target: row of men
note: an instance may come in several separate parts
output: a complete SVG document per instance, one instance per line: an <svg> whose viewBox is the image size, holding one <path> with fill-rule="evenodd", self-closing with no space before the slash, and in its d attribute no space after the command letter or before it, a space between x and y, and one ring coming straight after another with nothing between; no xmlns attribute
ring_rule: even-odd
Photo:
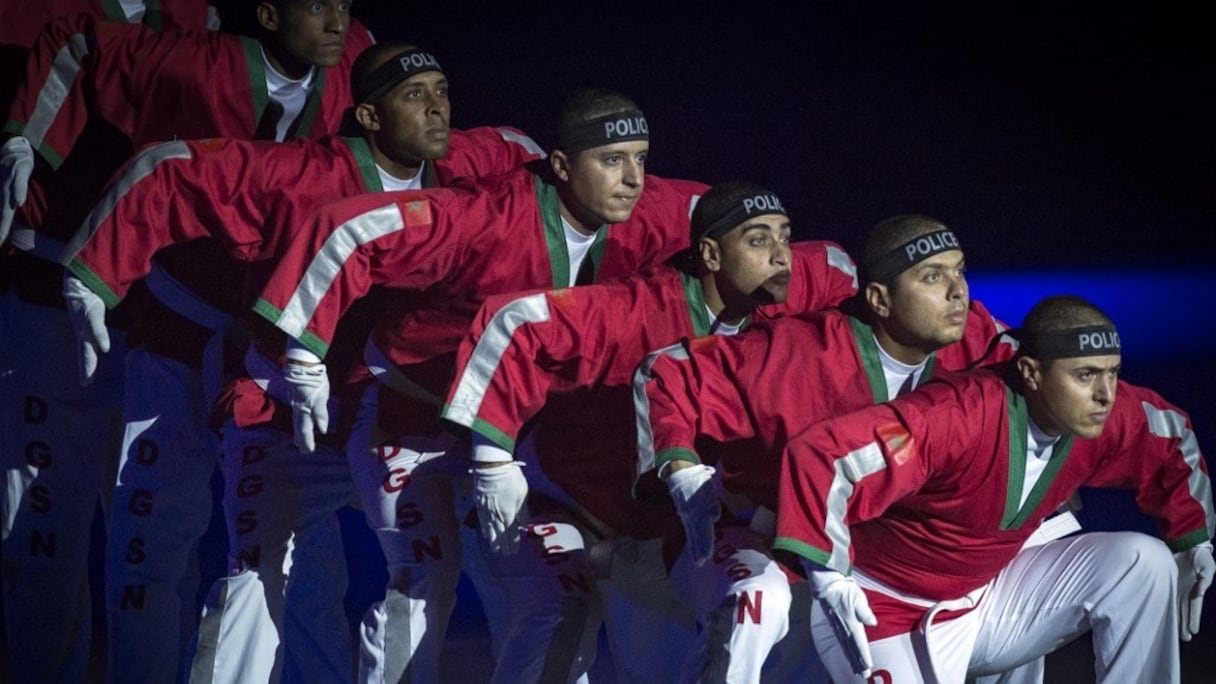
<svg viewBox="0 0 1216 684"><path fill-rule="evenodd" d="M38 42L9 120L2 164L16 275L2 330L24 357L8 375L23 405L4 408L21 454L5 454L5 608L13 670L25 681L76 679L88 630L52 625L40 586L78 587L91 509L118 454L106 564L110 680L345 681L352 676L334 510L352 502L363 509L389 564L390 584L359 630L359 679L438 682L439 654L462 568L473 578L491 619L497 681L573 681L587 678L599 623L606 620L617 670L648 681L782 681L821 668L809 645L812 621L824 663L837 681L870 667L951 679L1012 669L1039 678L1042 654L1094 626L1101 674L1113 681L1178 678L1174 591L1181 591L1185 639L1195 631L1211 571L1211 487L1185 413L1145 389L1115 404L1118 347L1067 347L1068 330L1115 340L1112 323L1085 301L1052 298L1027 320L1020 353L966 288L961 247L953 231L922 215L880 222L860 252L860 274L838 244L790 241L790 222L777 196L754 183L701 184L646 175L649 129L635 103L614 92L587 90L568 99L548 155L515 128L451 130L446 77L434 56L410 45L373 45L348 67L291 52L310 42L331 59L351 25L346 3L259 3L260 44L219 34L157 32L75 16L52 22ZM1138 484L1183 572L1162 544L1137 535L1085 535L1020 549L1044 518L1083 484ZM65 171L83 134L98 121L122 131L132 149L190 130L124 161L86 219L60 223L48 189L81 182ZM208 482L221 451L231 572L212 589L194 639L192 604L177 597L211 507ZM837 452L812 423L881 402L931 377L985 361L1007 362L883 405L898 416L848 417L883 429L864 457ZM952 384L1010 387L1004 412L964 438L915 431L977 423L963 416L1000 403L920 398ZM988 590L980 608L947 623L957 637L917 657L915 620ZM138 114L186 82L200 98L181 118ZM951 504L1001 482L992 520ZM1042 574L1087 580L1074 596L1044 588ZM255 83L238 96L222 88L221 64ZM116 411L121 398L122 446L97 438ZM1153 645L1146 665L1117 657L1135 641ZM847 520L873 521L859 528L853 580ZM218 104L249 104L252 114L225 122ZM46 300L46 273L63 289L62 311ZM327 96L349 78L349 100L336 110ZM1071 396L1060 386L1082 376L1090 394ZM1103 432L1084 460L1063 455ZM816 383L793 396L790 370ZM1126 463L1132 449L1156 454L1149 465ZM813 471L850 455L843 475ZM818 598L816 617L797 596L808 589ZM245 53L227 62L214 55L240 43ZM864 631L871 602L884 620ZM950 417L920 415L937 406L955 406ZM80 384L63 361L79 356ZM303 132L319 139L265 143ZM990 610L1023 616L998 624Z"/></svg>

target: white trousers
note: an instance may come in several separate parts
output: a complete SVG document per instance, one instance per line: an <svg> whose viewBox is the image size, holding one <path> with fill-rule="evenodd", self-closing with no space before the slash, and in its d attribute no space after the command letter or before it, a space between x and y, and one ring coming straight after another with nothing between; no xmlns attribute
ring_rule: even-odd
<svg viewBox="0 0 1216 684"><path fill-rule="evenodd" d="M453 435L385 437L377 427L378 387L372 386L365 393L346 448L349 469L369 525L376 534L385 557L389 577L384 598L374 603L365 613L359 633L359 680L363 682L403 682L409 684L440 684L439 667L443 643L455 603L463 555L457 521L457 499L456 487L467 487L467 453Z"/></svg>
<svg viewBox="0 0 1216 684"><path fill-rule="evenodd" d="M687 552L681 552L671 571L671 580L677 594L697 616L699 629L697 651L690 655L682 680L687 682L749 684L823 680L825 675L812 646L806 621L810 612L809 593L804 582L797 593L801 600L794 608L795 589L770 553L772 537L740 524L718 526L711 557L701 566L694 564ZM791 630L791 616L801 617L799 631Z"/></svg>
<svg viewBox="0 0 1216 684"><path fill-rule="evenodd" d="M853 675L829 624L818 610L813 611L812 625L816 646L835 682L951 683L1012 670L1060 647L1092 630L1097 681L1115 684L1142 682L1168 684L1180 681L1177 617L1174 601L1178 573L1171 553L1161 540L1136 532L1092 532L1068 537L1024 550L987 585L977 607L958 618L933 624L927 632L919 630L871 642L874 669L868 681Z"/></svg>

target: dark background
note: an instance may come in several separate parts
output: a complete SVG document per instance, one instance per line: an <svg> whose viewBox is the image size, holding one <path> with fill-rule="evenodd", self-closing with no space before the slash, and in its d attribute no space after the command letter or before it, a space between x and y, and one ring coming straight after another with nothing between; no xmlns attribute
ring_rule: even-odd
<svg viewBox="0 0 1216 684"><path fill-rule="evenodd" d="M777 191L792 215L797 239L833 239L854 253L866 229L885 216L913 212L931 214L959 232L970 263L973 294L1013 325L1037 296L1065 290L1082 292L1112 313L1125 339L1125 378L1152 387L1189 412L1210 468L1216 448L1215 348L1216 252L1215 135L1216 45L1202 4L1131 3L931 2L748 3L495 1L422 3L391 0L355 0L353 12L382 40L414 42L434 52L451 80L455 127L513 124L549 147L551 118L565 94L581 85L610 86L634 98L646 114L652 131L650 172L714 182L741 177ZM488 666L488 650L476 597L463 584L444 671L451 681L481 681ZM349 602L353 622L383 590L383 559L357 513L347 516L352 579ZM1084 491L1086 529L1152 528L1123 493ZM1216 682L1216 603L1209 597L1201 638L1183 646L1185 683ZM1093 681L1083 641L1050 661L1049 682ZM97 628L104 626L100 586L95 586ZM218 519L209 543L225 543ZM244 0L219 0L222 8Z"/></svg>
<svg viewBox="0 0 1216 684"><path fill-rule="evenodd" d="M425 3L356 0L353 11L382 40L412 41L433 50L451 80L455 127L512 123L548 146L551 116L565 92L584 83L612 87L634 98L648 117L652 134L651 173L707 181L742 178L766 184L783 198L801 237L834 239L853 251L866 227L891 214L917 212L933 215L959 231L973 267L1160 263L1214 266L1216 253L1209 236L1216 214L1213 196L1216 52L1198 8L1133 3L1116 12L1100 3L960 3L890 2L766 3L618 2L591 4L546 1Z"/></svg>

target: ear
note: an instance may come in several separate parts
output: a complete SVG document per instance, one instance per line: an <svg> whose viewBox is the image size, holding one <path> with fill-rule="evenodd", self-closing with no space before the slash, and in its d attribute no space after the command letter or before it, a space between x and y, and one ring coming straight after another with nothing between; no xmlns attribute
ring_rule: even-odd
<svg viewBox="0 0 1216 684"><path fill-rule="evenodd" d="M707 271L711 272L715 272L721 269L721 248L717 241L711 238L703 237L698 240L696 247L702 267Z"/></svg>
<svg viewBox="0 0 1216 684"><path fill-rule="evenodd" d="M279 28L279 22L278 9L272 2L262 2L257 6L256 13L257 21L260 26L266 30L271 31L277 31Z"/></svg>
<svg viewBox="0 0 1216 684"><path fill-rule="evenodd" d="M380 127L378 112L375 106L369 103L361 103L355 107L354 114L355 119L365 130L372 131L378 131Z"/></svg>
<svg viewBox="0 0 1216 684"><path fill-rule="evenodd" d="M1025 356L1022 356L1017 359L1017 369L1025 387L1030 390L1038 390L1041 377L1041 367L1039 361Z"/></svg>
<svg viewBox="0 0 1216 684"><path fill-rule="evenodd" d="M891 299L888 286L884 284L872 281L865 285L864 294L865 299L870 309L880 318L888 318L891 314Z"/></svg>
<svg viewBox="0 0 1216 684"><path fill-rule="evenodd" d="M551 167L555 175L564 182L568 182L570 177L570 160L566 153L562 150L553 150L549 156Z"/></svg>

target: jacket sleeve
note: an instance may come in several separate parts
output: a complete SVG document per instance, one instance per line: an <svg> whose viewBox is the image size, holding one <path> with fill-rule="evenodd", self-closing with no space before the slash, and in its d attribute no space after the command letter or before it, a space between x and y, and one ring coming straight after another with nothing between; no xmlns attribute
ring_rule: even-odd
<svg viewBox="0 0 1216 684"><path fill-rule="evenodd" d="M639 474L658 468L673 460L683 460L699 463L701 459L695 447L697 437L702 435L723 442L753 437L756 433L749 412L745 380L738 376L736 358L752 351L738 352L739 348L766 338L749 332L736 338L711 336L689 340L656 351L648 355L636 372L634 393L639 439Z"/></svg>
<svg viewBox="0 0 1216 684"><path fill-rule="evenodd" d="M135 125L138 107L135 99L126 95L139 90L143 68L155 63L154 44L172 40L172 36L157 33L139 24L103 21L86 14L61 16L47 23L32 47L26 68L25 79L17 91L5 126L6 132L27 137L31 146L56 170L73 150L91 116L103 116L110 125L130 136Z"/></svg>
<svg viewBox="0 0 1216 684"><path fill-rule="evenodd" d="M952 384L932 382L899 399L821 421L791 439L783 454L779 487L776 537L774 547L791 552L822 565L848 574L852 560L850 526L876 518L901 499L919 490L937 470L966 452L973 443L961 399Z"/></svg>
<svg viewBox="0 0 1216 684"><path fill-rule="evenodd" d="M545 154L538 144L520 130L509 126L495 127L480 127L463 130L452 130L448 154L435 162L436 173L443 185L449 185L460 179L481 178L505 173L535 160L544 158Z"/></svg>
<svg viewBox="0 0 1216 684"><path fill-rule="evenodd" d="M551 393L615 383L620 375L627 378L639 353L633 353L631 342L642 336L638 323L644 316L629 315L633 309L627 286L620 284L555 289L488 299L482 308L477 322L462 342L458 354L455 379L442 413L445 419L471 429L511 451L522 426L542 408Z"/></svg>
<svg viewBox="0 0 1216 684"><path fill-rule="evenodd" d="M266 184L277 184L263 163L269 144L220 139L197 141L177 141L150 146L131 160L111 183L101 200L69 243L67 266L112 307L125 297L131 285L150 271L153 256L163 247L209 237L223 245L234 258L249 260L259 257L271 202L266 202Z"/></svg>
<svg viewBox="0 0 1216 684"><path fill-rule="evenodd" d="M439 282L456 270L465 241L460 230L484 224L483 217L463 215L465 209L476 209L459 204L451 189L366 194L336 201L316 211L295 233L253 307L255 312L323 358L328 351L340 317L374 285L400 288L421 289Z"/></svg>
<svg viewBox="0 0 1216 684"><path fill-rule="evenodd" d="M1120 381L1114 411L1101 436L1088 445L1100 450L1101 463L1087 484L1093 486L1113 486L1135 489L1138 506L1156 521L1161 534L1173 551L1183 550L1213 538L1216 528L1211 479L1188 414L1149 389Z"/></svg>

